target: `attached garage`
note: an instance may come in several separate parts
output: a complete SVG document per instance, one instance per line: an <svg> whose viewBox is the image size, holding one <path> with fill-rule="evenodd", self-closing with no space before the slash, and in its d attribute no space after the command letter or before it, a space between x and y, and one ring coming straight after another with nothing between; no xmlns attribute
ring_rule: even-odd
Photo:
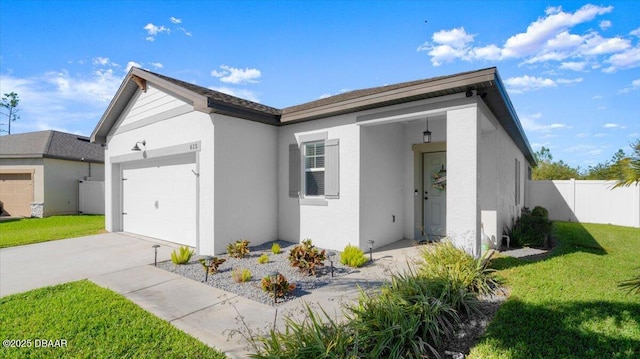
<svg viewBox="0 0 640 359"><path fill-rule="evenodd" d="M0 199L3 211L12 216L20 216L31 217L31 204L33 201L33 171L27 172L6 172L0 172Z"/></svg>
<svg viewBox="0 0 640 359"><path fill-rule="evenodd" d="M132 162L122 163L122 231L155 238L190 246L196 247L197 211L197 177L196 154L192 152L187 154Z"/></svg>

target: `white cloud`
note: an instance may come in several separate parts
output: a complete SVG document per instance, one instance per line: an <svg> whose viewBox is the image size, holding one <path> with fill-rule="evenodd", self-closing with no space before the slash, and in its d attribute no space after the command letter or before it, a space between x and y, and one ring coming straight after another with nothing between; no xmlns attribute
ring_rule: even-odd
<svg viewBox="0 0 640 359"><path fill-rule="evenodd" d="M584 71L585 68L587 64L587 63L583 61L581 62L563 62L560 67L560 69L565 69L575 71Z"/></svg>
<svg viewBox="0 0 640 359"><path fill-rule="evenodd" d="M524 75L520 77L515 77L509 78L505 80L505 84L509 86L511 91L517 93L549 87L553 87L558 86L554 80L546 78Z"/></svg>
<svg viewBox="0 0 640 359"><path fill-rule="evenodd" d="M589 134L585 133L580 133L576 134L576 137L579 138L585 138L589 136Z"/></svg>
<svg viewBox="0 0 640 359"><path fill-rule="evenodd" d="M143 27L147 32L148 36L145 39L152 42L155 41L156 37L162 33L169 34L175 31L181 32L188 36L192 36L191 32L187 31L184 27L179 26L172 29L163 25L158 26L151 23L149 23ZM182 23L182 19L177 18L173 17L170 17L169 21L173 24L178 25Z"/></svg>
<svg viewBox="0 0 640 359"><path fill-rule="evenodd" d="M117 90L125 73L114 63L112 68L94 70L88 73L81 73L71 74L66 70L52 71L26 78L20 78L9 75L0 75L0 93L14 91L19 94L22 106L21 119L15 123L15 133L52 129L68 132L89 135Z"/></svg>
<svg viewBox="0 0 640 359"><path fill-rule="evenodd" d="M158 26L157 26L152 23L149 23L143 27L147 32L149 36L145 38L149 41L155 41L155 37L159 34L164 33L170 33L170 29L163 26L164 25Z"/></svg>
<svg viewBox="0 0 640 359"><path fill-rule="evenodd" d="M529 24L525 31L508 37L502 45L490 44L479 46L473 46L477 34L468 33L464 27L440 30L433 33L430 40L419 46L417 50L427 52L433 66L438 66L458 60L467 61L498 61L512 59L523 59L522 64L561 62L560 70L585 71L589 66L593 69L601 68L603 60L610 65L602 71L609 72L640 66L640 56L632 46L631 40L621 36L604 37L592 28L581 34L570 32L587 26L580 26L590 22L597 17L614 11L612 6L599 6L588 4L573 12L566 12L560 7L548 7L544 16ZM598 23L601 29L608 29L613 24L608 20L603 20ZM640 37L640 27L629 34Z"/></svg>
<svg viewBox="0 0 640 359"><path fill-rule="evenodd" d="M559 84L565 84L567 85L572 84L579 83L583 81L583 78L568 79L560 78L555 81Z"/></svg>
<svg viewBox="0 0 640 359"><path fill-rule="evenodd" d="M609 73L615 72L621 69L627 69L634 68L640 66L640 47L634 47L623 52L615 54L610 57L605 62L609 63L612 65L602 71Z"/></svg>
<svg viewBox="0 0 640 359"><path fill-rule="evenodd" d="M622 129L627 127L625 126L620 124L614 123L607 123L602 126L602 127L611 129L614 128L620 128Z"/></svg>
<svg viewBox="0 0 640 359"><path fill-rule="evenodd" d="M559 7L555 8L553 12L547 12L548 16L544 18L540 18L528 26L526 32L517 34L506 40L504 47L506 57L521 57L536 54L544 46L546 42L553 39L559 34L576 25L593 20L597 15L601 15L612 11L614 7L601 7L587 4L572 14L563 12Z"/></svg>
<svg viewBox="0 0 640 359"><path fill-rule="evenodd" d="M152 62L150 63L154 68L159 69L163 68L165 66L161 63L157 62Z"/></svg>
<svg viewBox="0 0 640 359"><path fill-rule="evenodd" d="M599 100L603 98L603 96L601 95L596 95L592 97L592 99L597 100Z"/></svg>
<svg viewBox="0 0 640 359"><path fill-rule="evenodd" d="M635 138L640 138L640 133L636 132L632 133L631 132L628 136L628 137Z"/></svg>
<svg viewBox="0 0 640 359"><path fill-rule="evenodd" d="M92 61L93 65L108 66L117 66L117 65L111 62L108 57L95 57L97 58L93 58Z"/></svg>
<svg viewBox="0 0 640 359"><path fill-rule="evenodd" d="M520 118L523 127L525 131L536 132L548 133L554 130L571 128L568 125L560 123L553 123L548 125L539 123L537 120L543 116L539 113L530 115L526 115ZM551 136L546 136L543 138L547 138Z"/></svg>
<svg viewBox="0 0 640 359"><path fill-rule="evenodd" d="M126 69L127 73L132 67L135 67L142 68L142 65L139 63L133 61L129 61L127 64Z"/></svg>
<svg viewBox="0 0 640 359"><path fill-rule="evenodd" d="M254 68L250 68L240 69L225 65L221 65L220 67L223 71L212 70L211 75L220 79L221 82L233 84L237 84L258 83L261 76L260 70Z"/></svg>
<svg viewBox="0 0 640 359"><path fill-rule="evenodd" d="M455 48L459 48L464 46L468 43L473 42L476 35L467 34L464 27L460 27L448 31L444 30L439 31L433 34L432 38L433 42L442 45L449 45Z"/></svg>
<svg viewBox="0 0 640 359"><path fill-rule="evenodd" d="M251 101L256 102L260 102L256 93L250 90L244 89L239 89L227 87L210 87L210 89L224 93L233 96L245 99Z"/></svg>
<svg viewBox="0 0 640 359"><path fill-rule="evenodd" d="M548 78L547 78L526 75L518 77L506 78L505 83L508 87L509 92L520 94L529 91L545 88L557 87L559 85L569 85L582 82L582 78L569 79L559 78L555 80Z"/></svg>

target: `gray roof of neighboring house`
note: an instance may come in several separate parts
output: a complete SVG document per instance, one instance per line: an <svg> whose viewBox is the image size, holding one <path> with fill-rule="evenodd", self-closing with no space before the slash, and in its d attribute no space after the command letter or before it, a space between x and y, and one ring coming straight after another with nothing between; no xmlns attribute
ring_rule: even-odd
<svg viewBox="0 0 640 359"><path fill-rule="evenodd" d="M88 137L51 130L0 136L0 158L50 158L100 163L104 163L104 148L101 144L95 143L91 143Z"/></svg>
<svg viewBox="0 0 640 359"><path fill-rule="evenodd" d="M327 117L453 94L464 93L474 89L478 95L483 94L482 99L511 137L530 163L535 163L533 152L504 86L495 67L420 80L358 90L353 91L281 109L270 107L152 72L133 67L127 76L91 135L92 141L105 143L107 135L125 109L129 101L140 88L145 88L147 80L192 104L196 110L208 113L216 113L278 126L319 119Z"/></svg>

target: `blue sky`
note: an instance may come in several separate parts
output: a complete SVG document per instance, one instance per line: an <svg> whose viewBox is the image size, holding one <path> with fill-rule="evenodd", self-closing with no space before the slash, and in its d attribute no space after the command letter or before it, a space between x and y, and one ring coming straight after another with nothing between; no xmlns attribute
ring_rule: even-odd
<svg viewBox="0 0 640 359"><path fill-rule="evenodd" d="M12 124L12 133L54 129L89 136L131 65L136 66L279 108L294 105L347 91L497 66L533 149L549 147L555 159L583 168L608 160L619 148L629 152L629 143L640 135L640 1L613 1L601 3L566 1L464 1L378 1L374 2L224 1L0 1L0 93L17 92L21 99L21 118Z"/></svg>

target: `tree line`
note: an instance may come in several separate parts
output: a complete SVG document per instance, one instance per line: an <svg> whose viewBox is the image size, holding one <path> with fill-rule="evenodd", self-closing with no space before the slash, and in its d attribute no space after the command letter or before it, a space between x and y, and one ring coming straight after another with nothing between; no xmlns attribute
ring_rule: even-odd
<svg viewBox="0 0 640 359"><path fill-rule="evenodd" d="M611 159L585 169L579 167L573 167L561 160L554 162L550 149L543 146L540 150L535 152L534 156L538 164L532 171L532 180L566 180L571 179L596 180L613 180L618 181L620 187L640 182L640 139L638 139L630 145L632 152L629 156L621 149L614 153Z"/></svg>

